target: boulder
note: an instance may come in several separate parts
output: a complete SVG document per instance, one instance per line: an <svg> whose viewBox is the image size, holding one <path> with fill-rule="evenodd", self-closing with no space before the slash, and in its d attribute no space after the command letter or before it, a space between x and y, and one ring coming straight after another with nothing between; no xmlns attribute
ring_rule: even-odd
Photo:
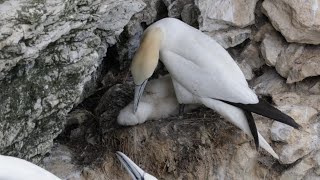
<svg viewBox="0 0 320 180"><path fill-rule="evenodd" d="M203 1L195 0L195 6L199 9L200 13L198 18L199 26L200 30L209 34L221 44L224 48L233 47L241 43L248 38L249 38L251 31L246 27L253 24L255 19L254 13L257 0L216 0L218 1L205 0Z"/></svg>
<svg viewBox="0 0 320 180"><path fill-rule="evenodd" d="M292 42L312 44L320 44L320 11L319 6L320 4L318 0L300 1L302 0L265 0L262 5L264 14L267 15L273 26L285 37L288 42Z"/></svg>

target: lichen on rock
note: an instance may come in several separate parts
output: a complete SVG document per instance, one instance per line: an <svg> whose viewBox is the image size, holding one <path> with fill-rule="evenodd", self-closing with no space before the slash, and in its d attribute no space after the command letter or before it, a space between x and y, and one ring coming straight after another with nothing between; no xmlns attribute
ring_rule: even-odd
<svg viewBox="0 0 320 180"><path fill-rule="evenodd" d="M20 1L5 1L0 4L0 25L0 62L0 100L3 104L0 108L0 135L1 139L0 152L37 161L39 155L43 155L49 151L53 140L62 130L66 115L73 107L94 91L93 86L99 73L98 69L108 47L114 44L112 40L122 32L123 28L128 22L133 14L142 10L145 5L142 1L134 0L125 2L121 1L63 1L59 0L38 2L30 0Z"/></svg>

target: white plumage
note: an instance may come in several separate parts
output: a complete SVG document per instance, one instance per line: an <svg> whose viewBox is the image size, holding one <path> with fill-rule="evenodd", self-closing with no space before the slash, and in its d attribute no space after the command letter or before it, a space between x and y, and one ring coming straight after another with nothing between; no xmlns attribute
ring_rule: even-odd
<svg viewBox="0 0 320 180"><path fill-rule="evenodd" d="M51 173L40 167L25 160L14 157L8 156L0 155L0 180L59 180L61 179L57 177Z"/></svg>

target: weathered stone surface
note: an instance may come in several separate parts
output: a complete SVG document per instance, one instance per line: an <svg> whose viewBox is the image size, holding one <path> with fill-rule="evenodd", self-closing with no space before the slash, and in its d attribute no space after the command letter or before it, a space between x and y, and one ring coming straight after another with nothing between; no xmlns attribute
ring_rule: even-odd
<svg viewBox="0 0 320 180"><path fill-rule="evenodd" d="M250 29L241 29L254 23L254 12L257 0L225 0L212 1L208 0L202 1L195 0L195 4L198 8L200 12L198 20L199 24L199 29L204 32L207 32L223 46L224 48L233 47L241 43L250 36Z"/></svg>
<svg viewBox="0 0 320 180"><path fill-rule="evenodd" d="M226 29L231 26L241 27L245 27L254 23L254 11L257 0L215 0L217 1L205 0L203 1L195 0L195 4L199 9L201 13L199 17L200 30L209 32L215 30Z"/></svg>
<svg viewBox="0 0 320 180"><path fill-rule="evenodd" d="M291 168L283 173L280 177L279 179L281 180L296 179L303 179L312 180L319 179L320 174L319 173L317 170L320 164L320 152L318 151L314 151L308 155L303 159Z"/></svg>
<svg viewBox="0 0 320 180"><path fill-rule="evenodd" d="M293 42L313 44L320 44L320 11L319 7L320 3L318 0L311 0L307 1L295 0L265 0L263 3L263 8L264 12L269 18L272 24L276 29L282 33L288 42Z"/></svg>
<svg viewBox="0 0 320 180"><path fill-rule="evenodd" d="M259 47L257 43L251 42L245 47L239 55L233 55L234 59L238 62L238 64L245 76L247 80L252 80L255 76L254 71L259 70L265 63L265 62L261 57Z"/></svg>
<svg viewBox="0 0 320 180"><path fill-rule="evenodd" d="M228 30L216 31L206 32L209 36L216 40L219 44L225 48L233 47L243 42L250 37L251 31L249 28L246 28L242 29L234 29Z"/></svg>
<svg viewBox="0 0 320 180"><path fill-rule="evenodd" d="M198 11L199 11L197 7L194 3L194 0L163 0L163 1L167 7L168 15L169 17L180 18L181 16L182 21L183 21L192 26L197 27L198 23Z"/></svg>
<svg viewBox="0 0 320 180"><path fill-rule="evenodd" d="M56 141L64 145L54 147L52 154L44 161L45 166L62 178L81 179L129 179L128 175L121 168L114 154L117 149L123 151L143 168L160 178L169 179L315 179L320 176L319 140L320 82L318 68L318 46L287 44L261 14L260 7L255 8L257 1L239 0L228 1L138 0L121 1L109 0L54 1L9 0L0 2L0 102L0 153L10 154L37 161L52 147L52 139L60 133L64 123L69 125ZM195 111L184 114L184 118L180 119L174 113L172 117L149 122L133 127L121 127L115 122L119 113L133 98L133 85L128 74L127 68L132 56L139 44L139 40L144 29L153 22L168 15L179 18L209 34L226 48L230 47L237 52L235 57L257 94L267 96L279 108L290 115L303 126L303 130L295 130L286 125L255 115L258 129L279 155L281 162L277 162L263 150L255 152L254 143L240 131L210 110L201 108ZM101 82L103 86L92 99L97 105L73 110L66 123L65 118L67 112L93 91L101 62L107 48L117 43L107 51L118 56L108 56L108 60L112 59L114 70L121 75L109 73ZM301 26L301 35L293 35L303 41L318 38L318 18L311 24L302 27L300 23L308 23L312 19L296 21L303 11L307 12L302 16L308 16L309 9L304 9L311 1L306 2L298 11L294 2L273 0L275 4L288 3L292 6L288 23L296 27L287 29L293 31ZM276 66L287 82L296 82L290 85L271 67L264 66L264 57L268 65ZM274 26L277 22L266 11ZM255 20L253 11L261 17ZM260 53L258 42L262 42ZM279 25L278 31L284 34ZM265 4L272 0L265 0ZM319 16L317 10L315 17ZM248 39L244 44L238 45Z"/></svg>
<svg viewBox="0 0 320 180"><path fill-rule="evenodd" d="M53 140L62 130L66 114L85 97L91 93L95 85L96 77L99 73L97 69L106 53L108 47L116 42L115 38L119 35L134 13L142 10L145 4L140 0L120 1L111 0L105 1L64 1L60 0L48 1L35 1L29 0L19 1L12 0L0 2L0 9L0 99L1 103L0 110L0 153L12 155L35 161L49 151Z"/></svg>
<svg viewBox="0 0 320 180"><path fill-rule="evenodd" d="M266 34L265 37L261 43L261 53L267 65L271 66L275 66L277 61L278 57L283 49L284 49L286 44L285 43L281 36L269 34Z"/></svg>
<svg viewBox="0 0 320 180"><path fill-rule="evenodd" d="M286 84L284 79L277 74L274 70L269 70L253 82L253 86L255 91L264 95L271 96L273 101L279 109L292 117L302 126L302 130L295 130L291 127L277 122L273 123L270 131L272 140L281 142L282 145L276 146L275 150L279 155L281 164L291 164L300 159L304 159L310 152L314 152L319 150L319 127L319 117L317 116L320 111L319 101L320 95L318 94L313 94L313 90L318 88L319 78L309 79L290 85ZM303 166L297 166L297 168L303 168ZM314 163L313 167L316 167Z"/></svg>
<svg viewBox="0 0 320 180"><path fill-rule="evenodd" d="M302 159L307 155L314 151L319 151L319 145L320 145L318 136L319 130L317 129L319 125L319 123L311 123L308 125L311 129L307 132L299 131L298 132L292 131L291 136L289 140L289 144L287 144L283 146L277 151L279 155L280 159L280 163L285 164L291 164L295 162L300 159Z"/></svg>
<svg viewBox="0 0 320 180"><path fill-rule="evenodd" d="M311 107L306 106L290 105L284 105L286 106L281 106L280 109L281 110L285 112L298 122L301 126L306 127L316 116L318 112L318 111ZM271 132L271 139L274 141L278 141L283 142L288 144L295 141L289 138L293 138L291 136L293 128L289 126L282 123L276 122L275 121L272 125ZM306 139L302 140L305 141L309 141Z"/></svg>
<svg viewBox="0 0 320 180"><path fill-rule="evenodd" d="M316 76L320 75L320 47L316 46L308 46L296 44L289 44L280 54L275 66L278 73L282 76L286 78L287 78L287 83L292 83L300 81L308 77Z"/></svg>
<svg viewBox="0 0 320 180"><path fill-rule="evenodd" d="M314 45L305 45L294 43L290 44L286 42L280 34L274 31L272 27L268 23L267 25L262 26L258 32L254 35L254 40L258 42L261 41L261 53L267 65L271 66L275 66L278 73L283 77L287 78L287 83L292 83L301 81L308 77L316 76L320 75L320 69L319 71L320 63L320 54L319 47Z"/></svg>

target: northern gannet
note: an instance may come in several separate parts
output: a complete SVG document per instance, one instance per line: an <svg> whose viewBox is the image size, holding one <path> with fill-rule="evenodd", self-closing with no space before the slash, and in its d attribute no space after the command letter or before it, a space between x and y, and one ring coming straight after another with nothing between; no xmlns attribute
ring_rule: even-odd
<svg viewBox="0 0 320 180"><path fill-rule="evenodd" d="M117 158L119 159L121 163L125 168L132 178L134 180L156 180L158 179L144 171L129 158L124 154L121 152L117 151L116 154Z"/></svg>
<svg viewBox="0 0 320 180"><path fill-rule="evenodd" d="M25 160L10 156L8 156L0 155L0 179L3 180L59 180L61 179L51 173L40 167Z"/></svg>
<svg viewBox="0 0 320 180"><path fill-rule="evenodd" d="M181 104L203 104L209 108L213 109L222 115L228 120L244 131L247 134L253 137L257 148L259 147L259 142L264 144L262 136L257 131L255 123L251 113L253 112L286 124L298 129L300 125L296 123L293 119L259 98L249 87L244 75L236 63L224 48L211 38L199 30L194 28L175 18L164 18L149 26L145 31L139 47L133 58L131 65L131 71L135 85L134 105L133 112L137 112L138 104L148 80L154 72L160 58L164 64L171 76L178 101ZM269 145L270 149L264 148L276 158L279 158Z"/></svg>

